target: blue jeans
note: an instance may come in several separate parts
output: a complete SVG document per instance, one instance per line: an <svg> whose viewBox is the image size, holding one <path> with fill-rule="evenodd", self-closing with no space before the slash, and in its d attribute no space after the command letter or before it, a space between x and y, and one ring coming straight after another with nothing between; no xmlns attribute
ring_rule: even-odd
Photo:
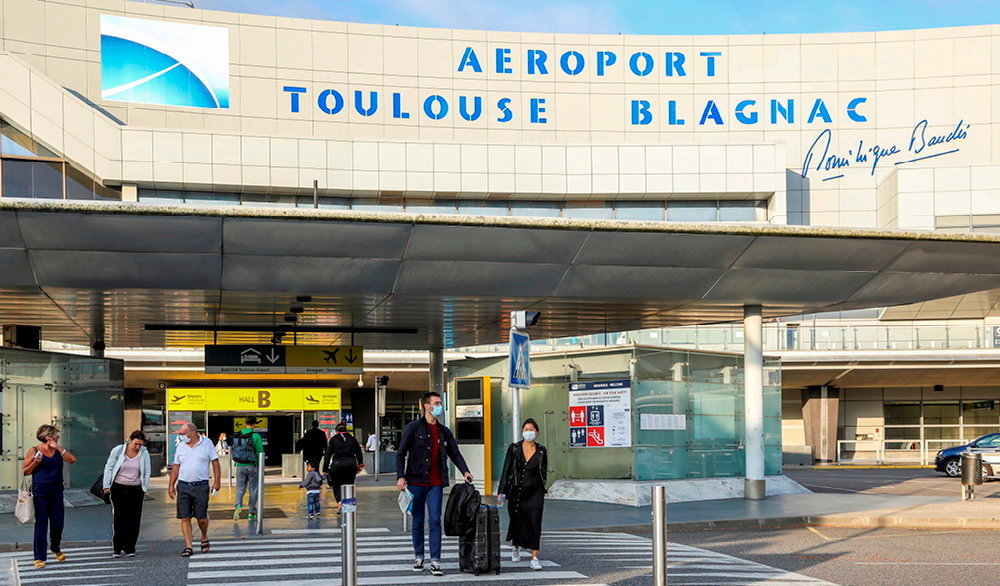
<svg viewBox="0 0 1000 586"><path fill-rule="evenodd" d="M307 499L308 515L318 515L320 512L320 493L307 493Z"/></svg>
<svg viewBox="0 0 1000 586"><path fill-rule="evenodd" d="M238 507L242 506L244 496L249 488L249 501L248 508L250 514L256 514L257 501L258 495L258 466L236 466L236 499L235 506Z"/></svg>
<svg viewBox="0 0 1000 586"><path fill-rule="evenodd" d="M423 560L424 552L424 536L425 504L428 516L430 551L431 561L439 562L441 558L441 541L442 533L441 516L443 496L443 486L418 486L413 484L406 486L413 495L412 506L412 540L415 558Z"/></svg>

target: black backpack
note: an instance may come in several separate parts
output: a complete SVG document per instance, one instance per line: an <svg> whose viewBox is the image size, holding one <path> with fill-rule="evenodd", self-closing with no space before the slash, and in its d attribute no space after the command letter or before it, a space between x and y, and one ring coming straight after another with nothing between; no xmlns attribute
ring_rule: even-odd
<svg viewBox="0 0 1000 586"><path fill-rule="evenodd" d="M240 433L234 437L232 443L231 456L233 461L239 463L243 463L258 464L252 439L255 433L245 434Z"/></svg>
<svg viewBox="0 0 1000 586"><path fill-rule="evenodd" d="M444 519L444 532L446 536L462 536L468 527L475 522L476 516L481 503L481 496L471 483L463 482L454 486L451 491L446 508Z"/></svg>

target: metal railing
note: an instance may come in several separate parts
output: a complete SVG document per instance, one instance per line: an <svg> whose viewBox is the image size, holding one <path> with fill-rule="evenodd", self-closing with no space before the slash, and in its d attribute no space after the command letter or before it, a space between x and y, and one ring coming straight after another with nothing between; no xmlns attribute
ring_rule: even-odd
<svg viewBox="0 0 1000 586"><path fill-rule="evenodd" d="M837 462L851 464L872 464L879 465L908 463L912 464L927 465L933 464L938 450L968 443L965 439L879 439L864 440L837 440Z"/></svg>

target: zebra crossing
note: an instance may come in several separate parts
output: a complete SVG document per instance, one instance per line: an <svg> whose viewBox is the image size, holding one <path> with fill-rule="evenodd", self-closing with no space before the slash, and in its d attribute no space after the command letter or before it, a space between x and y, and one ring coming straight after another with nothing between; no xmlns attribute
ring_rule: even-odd
<svg viewBox="0 0 1000 586"><path fill-rule="evenodd" d="M738 585L742 584L829 585L826 581L697 547L670 542L668 546L668 576L670 584L715 584ZM625 573L638 583L651 582L652 566L652 543L650 538L628 534L578 531L559 531L546 533L541 544L546 551L556 553L565 550L598 562L605 562L608 566Z"/></svg>
<svg viewBox="0 0 1000 586"><path fill-rule="evenodd" d="M137 558L111 558L109 545L96 546L64 548L63 552L68 558L66 562L58 562L51 553L45 568L34 568L34 557L32 551L6 553L0 554L0 568L7 570L12 559L16 561L21 584L70 585L105 585L134 584L133 574L146 553L143 547L137 547Z"/></svg>
<svg viewBox="0 0 1000 586"><path fill-rule="evenodd" d="M339 531L328 530L322 534L284 533L253 540L214 540L210 554L193 556L188 564L187 585L251 585L255 586L286 585L337 584L342 560ZM530 570L528 557L517 563L510 562L510 546L502 545L503 565L502 574L486 574L476 577L458 572L458 538L442 537L442 567L446 574L442 577L433 576L427 569L418 573L412 570L413 555L410 536L406 534L390 534L388 529L369 529L358 533L358 585L382 585L479 582L523 584L527 581L543 584L578 583L588 576L561 567L555 562L543 561L544 572ZM235 574L232 568L242 568Z"/></svg>
<svg viewBox="0 0 1000 586"><path fill-rule="evenodd" d="M412 549L409 535L390 533L388 529L369 528L358 534L358 584L374 585L490 582L496 585L534 583L553 586L561 584L595 584L621 580L638 584L651 582L652 551L650 538L622 533L571 531L548 531L543 538L543 571L532 571L528 566L528 557L517 563L510 562L510 547L505 544L501 547L502 569L500 575L486 574L476 577L458 572L458 538L443 537L442 566L446 573L443 577L432 576L427 570L417 573L412 571ZM306 530L289 530L260 539L213 541L212 553L193 557L188 563L187 584L194 586L235 584L252 586L334 584L339 582L341 558L339 530L329 528L318 534ZM822 585L828 582L724 554L671 542L668 546L669 579L672 584L745 584ZM590 577L574 567L602 568Z"/></svg>

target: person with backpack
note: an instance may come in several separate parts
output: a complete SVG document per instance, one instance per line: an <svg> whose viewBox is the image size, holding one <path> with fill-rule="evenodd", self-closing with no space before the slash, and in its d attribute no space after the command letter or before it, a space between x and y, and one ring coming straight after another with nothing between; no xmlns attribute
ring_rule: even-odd
<svg viewBox="0 0 1000 586"><path fill-rule="evenodd" d="M520 562L522 549L531 551L530 566L532 570L542 570L542 565L538 559L547 477L547 452L544 446L535 442L539 429L534 419L527 418L522 425L522 441L512 443L507 450L498 487L498 502L508 501L509 524L507 538L513 545L512 562Z"/></svg>
<svg viewBox="0 0 1000 586"><path fill-rule="evenodd" d="M256 519L256 511L258 496L258 470L259 455L264 452L262 440L259 434L254 431L254 426L260 421L254 416L248 416L245 420L245 426L240 433L234 436L230 453L236 468L236 495L233 519L240 520L243 498L249 487L248 520L252 521Z"/></svg>
<svg viewBox="0 0 1000 586"><path fill-rule="evenodd" d="M362 449L355 437L347 431L346 423L342 422L337 424L334 436L328 441L323 463L323 470L327 473L329 485L333 490L338 513L340 508L342 486L354 483L357 472L364 468Z"/></svg>
<svg viewBox="0 0 1000 586"><path fill-rule="evenodd" d="M443 401L439 393L431 391L424 394L421 400L423 416L407 425L403 432L396 458L397 487L400 492L407 490L412 494L412 541L415 559L413 570L418 573L424 569L424 520L428 516L431 574L442 577L444 573L441 565L441 520L443 489L448 483L447 459L451 460L470 484L473 478L450 429L437 421L444 413Z"/></svg>

